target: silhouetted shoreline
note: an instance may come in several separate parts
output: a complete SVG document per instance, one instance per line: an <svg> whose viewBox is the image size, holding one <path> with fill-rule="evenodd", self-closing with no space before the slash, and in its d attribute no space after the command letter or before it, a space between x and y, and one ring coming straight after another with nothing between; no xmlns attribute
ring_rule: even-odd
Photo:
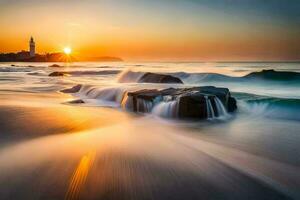
<svg viewBox="0 0 300 200"><path fill-rule="evenodd" d="M22 52L14 53L1 53L0 56L0 62L68 62L89 61L117 62L124 61L120 58L118 57L108 56L96 57L86 58L88 59L76 58L71 55L67 55L63 53L48 53L43 55L39 54L37 54L33 57L29 57L29 52L25 51L20 51Z"/></svg>

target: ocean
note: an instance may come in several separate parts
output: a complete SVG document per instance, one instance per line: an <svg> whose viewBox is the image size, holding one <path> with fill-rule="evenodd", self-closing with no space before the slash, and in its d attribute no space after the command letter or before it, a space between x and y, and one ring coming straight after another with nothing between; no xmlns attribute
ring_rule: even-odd
<svg viewBox="0 0 300 200"><path fill-rule="evenodd" d="M0 199L184 199L300 199L300 74L300 63L226 62L220 63L202 62L76 62L74 63L56 63L61 67L48 67L55 63L1 63L0 68ZM229 88L231 94L237 101L237 111L204 120L182 120L172 116L174 109L172 104L159 104L147 113L134 113L128 111L121 105L125 92L143 89L185 88L199 86L213 86ZM170 84L138 83L139 78L147 72L167 74L180 78L184 84ZM60 91L81 84L79 92L68 94ZM65 76L48 76L53 72L63 72ZM275 75L266 70L276 70Z"/></svg>

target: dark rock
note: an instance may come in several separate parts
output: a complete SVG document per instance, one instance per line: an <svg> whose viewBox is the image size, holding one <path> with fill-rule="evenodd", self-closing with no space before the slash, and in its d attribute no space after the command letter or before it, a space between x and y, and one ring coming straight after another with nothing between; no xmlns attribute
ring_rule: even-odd
<svg viewBox="0 0 300 200"><path fill-rule="evenodd" d="M75 100L70 101L67 103L74 104L79 104L86 103L81 99L77 99Z"/></svg>
<svg viewBox="0 0 300 200"><path fill-rule="evenodd" d="M64 76L68 74L65 72L59 72L55 71L57 72L53 72L48 75L51 76Z"/></svg>
<svg viewBox="0 0 300 200"><path fill-rule="evenodd" d="M129 97L130 101L130 107L132 111L137 112L149 112L151 111L147 109L146 106L140 105L140 104L139 100L143 101L145 105L149 104L153 104L154 99L160 95L160 91L155 89L144 89L146 90L141 90L134 92L128 92L126 95Z"/></svg>
<svg viewBox="0 0 300 200"><path fill-rule="evenodd" d="M235 98L231 97L229 97L228 102L228 112L234 112L237 108L237 103Z"/></svg>
<svg viewBox="0 0 300 200"><path fill-rule="evenodd" d="M276 71L272 69L270 70L263 70L259 72L253 72L245 76L244 77L244 78L249 79L259 79L266 80L283 81L300 80L300 73L287 71Z"/></svg>
<svg viewBox="0 0 300 200"><path fill-rule="evenodd" d="M160 74L153 73L147 72L138 80L138 82L143 83L176 83L183 84L183 82L178 78L170 75Z"/></svg>
<svg viewBox="0 0 300 200"><path fill-rule="evenodd" d="M208 114L207 111L206 100L204 95L190 95L189 94L182 96L179 100L178 118L196 118L203 119L207 118Z"/></svg>
<svg viewBox="0 0 300 200"><path fill-rule="evenodd" d="M135 112L140 112L144 113L151 112L154 106L158 105L159 103L163 102L168 104L166 108L168 113L172 113L172 117L184 118L201 119L211 118L225 114L227 114L223 112L232 112L237 109L236 101L230 94L229 90L226 88L218 88L211 86L204 87L184 88L174 89L176 88L170 88L161 90L153 89L146 89L133 92L129 92L125 94L122 103L124 107Z"/></svg>
<svg viewBox="0 0 300 200"><path fill-rule="evenodd" d="M80 88L81 90L82 85L78 84L80 85L73 86L72 88L69 88L61 90L61 92L66 93L74 93L79 92Z"/></svg>
<svg viewBox="0 0 300 200"><path fill-rule="evenodd" d="M57 64L53 64L48 67L51 67L58 68L59 67L63 67Z"/></svg>

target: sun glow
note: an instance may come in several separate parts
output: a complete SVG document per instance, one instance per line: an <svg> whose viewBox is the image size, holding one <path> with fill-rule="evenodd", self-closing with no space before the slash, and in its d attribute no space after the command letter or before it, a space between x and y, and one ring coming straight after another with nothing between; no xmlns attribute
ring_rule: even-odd
<svg viewBox="0 0 300 200"><path fill-rule="evenodd" d="M64 49L64 53L68 55L71 54L72 50L70 47L65 47Z"/></svg>

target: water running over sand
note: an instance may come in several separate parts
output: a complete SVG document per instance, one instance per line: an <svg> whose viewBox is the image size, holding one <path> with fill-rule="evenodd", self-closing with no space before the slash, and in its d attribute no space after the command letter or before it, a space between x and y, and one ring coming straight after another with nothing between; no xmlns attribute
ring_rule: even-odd
<svg viewBox="0 0 300 200"><path fill-rule="evenodd" d="M248 81L226 79L230 77L243 77L252 72L271 68L296 72L300 64L283 64L233 63L179 63L74 63L60 69L48 68L46 63L15 64L11 69L8 63L0 65L0 159L0 199L228 199L299 199L300 178L299 119L300 103L298 81L272 80ZM202 85L218 85L222 87L228 87L238 102L238 111L229 115L218 97L207 101L207 107L217 106L217 112L211 111L208 115L215 120L186 121L176 119L177 101L168 97L154 105L144 102L139 102L140 107L149 109L149 114L126 112L127 91L154 88L163 89L171 87L192 87ZM138 78L146 71L172 74L182 78L184 82L182 86L175 84L166 84L137 83ZM80 91L74 94L66 94L58 91L82 84ZM57 71L70 71L69 76L49 77L50 72ZM122 75L114 73L92 73L101 71L125 70ZM204 74L217 72L221 73L220 79L213 75L200 78ZM84 103L69 103L80 98ZM129 71L138 72L127 77ZM128 66L134 66L128 71Z"/></svg>

